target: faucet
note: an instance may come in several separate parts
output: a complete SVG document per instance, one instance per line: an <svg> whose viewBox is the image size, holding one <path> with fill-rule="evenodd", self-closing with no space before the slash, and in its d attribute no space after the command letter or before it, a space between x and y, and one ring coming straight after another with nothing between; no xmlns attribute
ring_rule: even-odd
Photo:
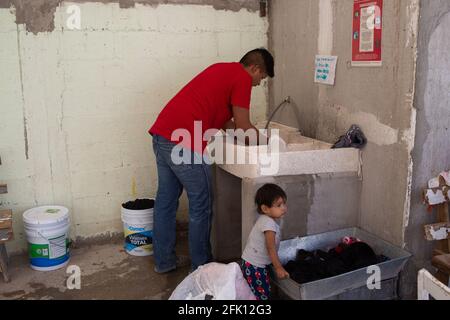
<svg viewBox="0 0 450 320"><path fill-rule="evenodd" d="M267 130L272 119L278 110L286 103L290 104L291 100L290 96L287 96L274 111L273 111L268 120L265 127L265 130Z"/></svg>

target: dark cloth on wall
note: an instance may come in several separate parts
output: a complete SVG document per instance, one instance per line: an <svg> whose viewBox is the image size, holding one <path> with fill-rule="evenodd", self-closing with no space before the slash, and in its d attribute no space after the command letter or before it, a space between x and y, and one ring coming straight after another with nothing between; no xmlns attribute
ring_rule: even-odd
<svg viewBox="0 0 450 320"><path fill-rule="evenodd" d="M351 147L358 148L362 148L366 145L367 141L367 140L364 134L361 129L361 128L356 125L352 125L345 135L340 136L338 140L332 147L333 149L336 148L346 148Z"/></svg>

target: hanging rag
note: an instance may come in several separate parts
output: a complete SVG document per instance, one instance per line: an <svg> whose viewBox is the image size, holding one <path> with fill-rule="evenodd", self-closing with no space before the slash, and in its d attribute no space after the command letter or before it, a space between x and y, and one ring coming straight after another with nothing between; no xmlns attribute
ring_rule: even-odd
<svg viewBox="0 0 450 320"><path fill-rule="evenodd" d="M338 141L332 146L332 149L337 148L345 148L352 147L361 149L362 148L366 145L367 141L367 140L365 136L360 127L356 125L352 125L345 135L339 137Z"/></svg>

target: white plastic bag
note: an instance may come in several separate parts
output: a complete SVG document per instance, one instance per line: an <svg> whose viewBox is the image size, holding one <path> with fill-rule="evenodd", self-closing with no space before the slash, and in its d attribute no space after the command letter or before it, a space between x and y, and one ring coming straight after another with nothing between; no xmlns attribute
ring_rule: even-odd
<svg viewBox="0 0 450 320"><path fill-rule="evenodd" d="M238 264L234 262L226 264L212 262L199 267L194 272L190 274L178 285L168 300L205 300L206 298L214 300L254 300L256 299L246 281Z"/></svg>

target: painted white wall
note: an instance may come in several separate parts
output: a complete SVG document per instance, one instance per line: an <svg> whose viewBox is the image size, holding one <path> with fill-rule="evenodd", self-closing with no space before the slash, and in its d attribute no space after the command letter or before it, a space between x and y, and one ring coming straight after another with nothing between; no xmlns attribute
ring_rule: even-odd
<svg viewBox="0 0 450 320"><path fill-rule="evenodd" d="M267 46L268 20L244 9L238 12L218 11L209 6L173 5L145 6L137 4L135 8L120 9L118 4L102 4L94 3L78 4L81 10L81 30L69 30L65 24L69 16L65 10L71 3L65 3L55 11L55 31L35 34L27 33L23 25L15 25L15 14L8 9L0 9L0 153L2 164L0 168L0 182L8 184L8 194L0 195L0 207L13 209L15 240L8 243L8 249L12 252L26 248L26 239L22 223L22 213L32 207L51 204L63 205L69 208L71 215L71 237L86 237L122 231L120 216L121 203L139 197L155 196L157 177L150 137L147 131L166 102L194 76L210 64L221 61L238 61L245 52L256 47ZM252 95L252 121L264 120L267 107L267 83L255 89ZM180 210L180 219L186 219L187 204L184 196Z"/></svg>

